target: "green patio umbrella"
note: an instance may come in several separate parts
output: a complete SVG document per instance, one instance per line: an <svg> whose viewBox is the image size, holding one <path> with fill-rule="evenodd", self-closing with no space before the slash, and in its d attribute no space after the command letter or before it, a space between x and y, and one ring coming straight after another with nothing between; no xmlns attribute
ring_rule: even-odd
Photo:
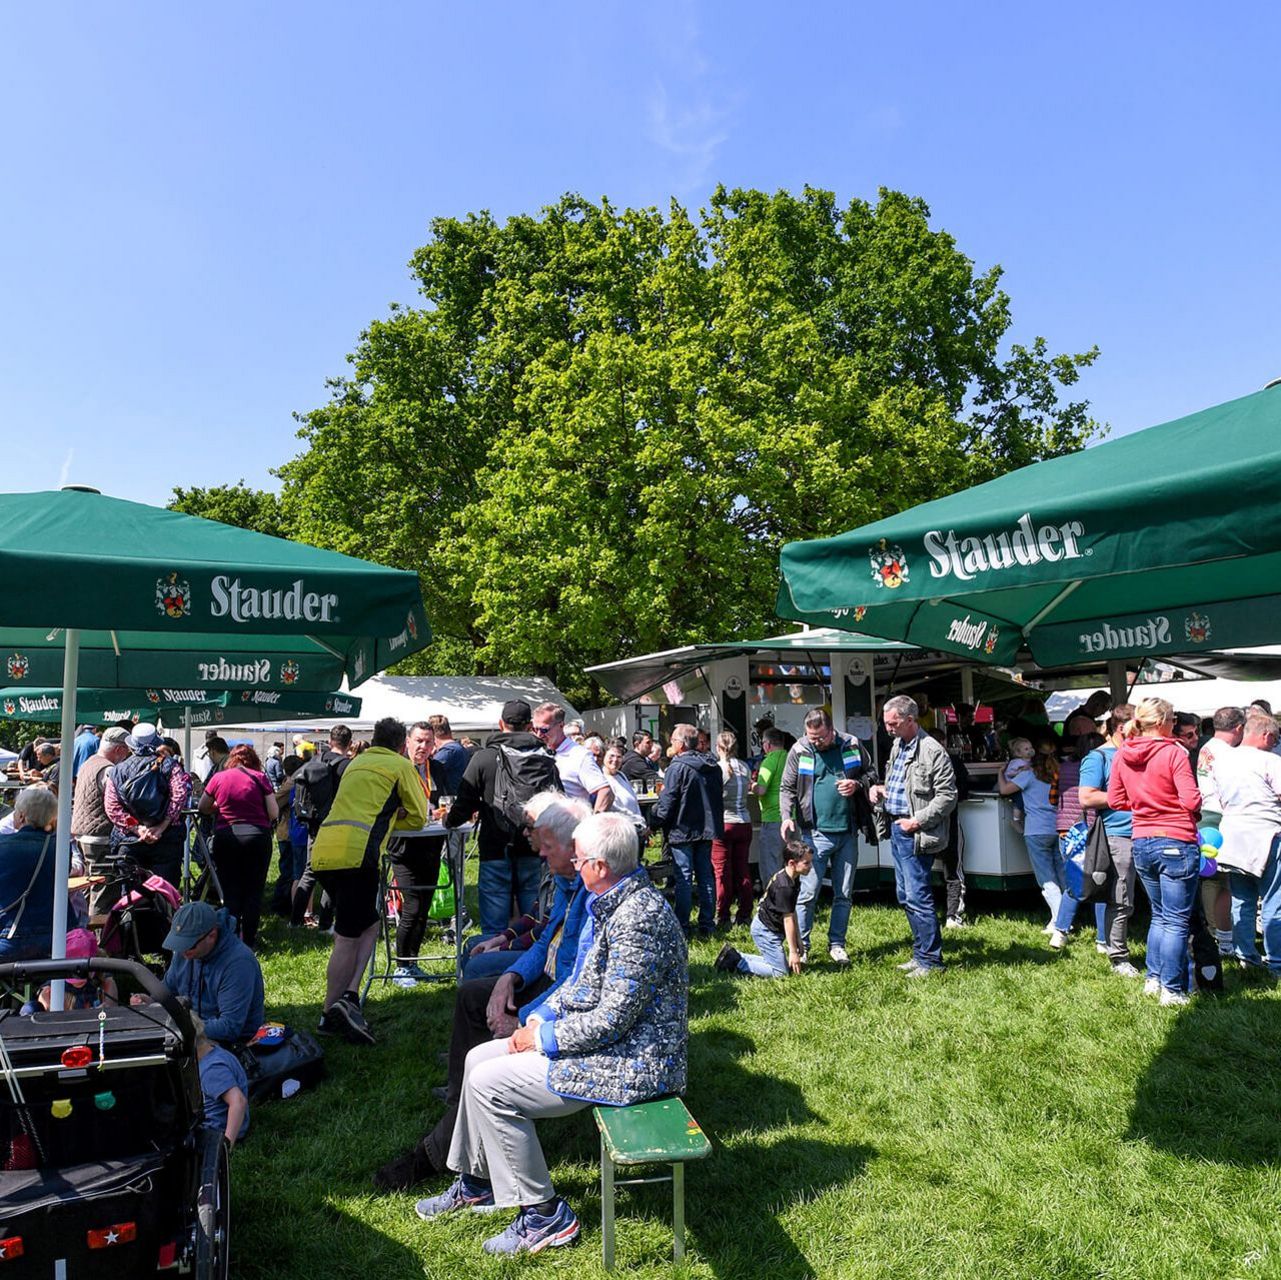
<svg viewBox="0 0 1281 1280"><path fill-rule="evenodd" d="M345 677L350 688L429 643L430 635L416 574L72 486L56 492L0 494L0 664L9 685L62 684L62 740L71 741L76 721L77 684L105 689L168 685L185 688L333 690ZM71 789L62 788L59 803L53 956L62 957L65 942Z"/></svg>
<svg viewBox="0 0 1281 1280"><path fill-rule="evenodd" d="M1025 646L1041 666L1256 645L1278 640L1281 622L1281 388L1272 388L1058 459L1048 460L832 538L787 544L782 550L778 613L796 620L845 628L969 656L982 663L1009 664Z"/></svg>
<svg viewBox="0 0 1281 1280"><path fill-rule="evenodd" d="M281 714L300 719L331 717L347 718L360 714L362 699L342 692L321 693L244 690L99 689L82 687L76 691L76 717L78 721L107 724L130 719L162 720L167 726L251 723L281 718ZM0 721L62 722L62 689L0 688Z"/></svg>

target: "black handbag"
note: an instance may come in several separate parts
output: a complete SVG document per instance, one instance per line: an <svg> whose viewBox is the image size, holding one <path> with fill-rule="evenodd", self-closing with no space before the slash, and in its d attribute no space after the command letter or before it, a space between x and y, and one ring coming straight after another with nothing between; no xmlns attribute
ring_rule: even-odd
<svg viewBox="0 0 1281 1280"><path fill-rule="evenodd" d="M1085 902L1100 896L1112 873L1113 864L1104 821L1102 817L1098 817L1090 828L1082 858L1082 883L1079 901Z"/></svg>

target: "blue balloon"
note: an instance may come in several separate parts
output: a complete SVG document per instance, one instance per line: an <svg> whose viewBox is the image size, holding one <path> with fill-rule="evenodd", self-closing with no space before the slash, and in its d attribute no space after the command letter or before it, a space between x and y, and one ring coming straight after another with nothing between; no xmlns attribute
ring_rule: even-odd
<svg viewBox="0 0 1281 1280"><path fill-rule="evenodd" d="M1211 827L1201 828L1198 834L1202 845L1208 845L1216 849L1222 848L1223 838L1221 833L1217 828Z"/></svg>

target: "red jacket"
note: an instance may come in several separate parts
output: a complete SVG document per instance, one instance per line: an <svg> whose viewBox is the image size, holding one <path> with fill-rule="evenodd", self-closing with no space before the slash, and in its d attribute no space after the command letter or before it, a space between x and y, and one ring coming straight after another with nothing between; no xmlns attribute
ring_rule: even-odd
<svg viewBox="0 0 1281 1280"><path fill-rule="evenodd" d="M1164 835L1195 843L1202 801L1185 747L1172 738L1135 736L1125 740L1116 755L1107 790L1108 808L1133 812L1133 838Z"/></svg>

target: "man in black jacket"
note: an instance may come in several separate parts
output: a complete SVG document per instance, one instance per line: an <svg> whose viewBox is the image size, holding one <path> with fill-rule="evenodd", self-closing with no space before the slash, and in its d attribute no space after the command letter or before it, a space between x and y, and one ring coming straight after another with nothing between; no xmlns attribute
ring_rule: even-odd
<svg viewBox="0 0 1281 1280"><path fill-rule="evenodd" d="M523 800L544 790L562 790L554 758L541 739L530 732L532 709L526 700L516 699L505 702L500 719L500 730L469 761L444 824L452 829L480 814L477 841L480 861L478 888L481 933L488 937L503 931L512 917L513 892L518 902L516 914L532 914L536 905L542 865L528 842L524 829L514 827L495 805L494 791L499 769L510 771Z"/></svg>
<svg viewBox="0 0 1281 1280"><path fill-rule="evenodd" d="M724 836L723 784L719 764L708 755L694 751L699 731L692 725L677 725L671 736L673 757L665 775L663 789L650 814L650 825L665 831L676 868L675 912L688 938L691 932L689 919L692 902L691 884L696 878L699 902L698 933L703 939L712 936L715 918L715 883L711 855L712 840Z"/></svg>

